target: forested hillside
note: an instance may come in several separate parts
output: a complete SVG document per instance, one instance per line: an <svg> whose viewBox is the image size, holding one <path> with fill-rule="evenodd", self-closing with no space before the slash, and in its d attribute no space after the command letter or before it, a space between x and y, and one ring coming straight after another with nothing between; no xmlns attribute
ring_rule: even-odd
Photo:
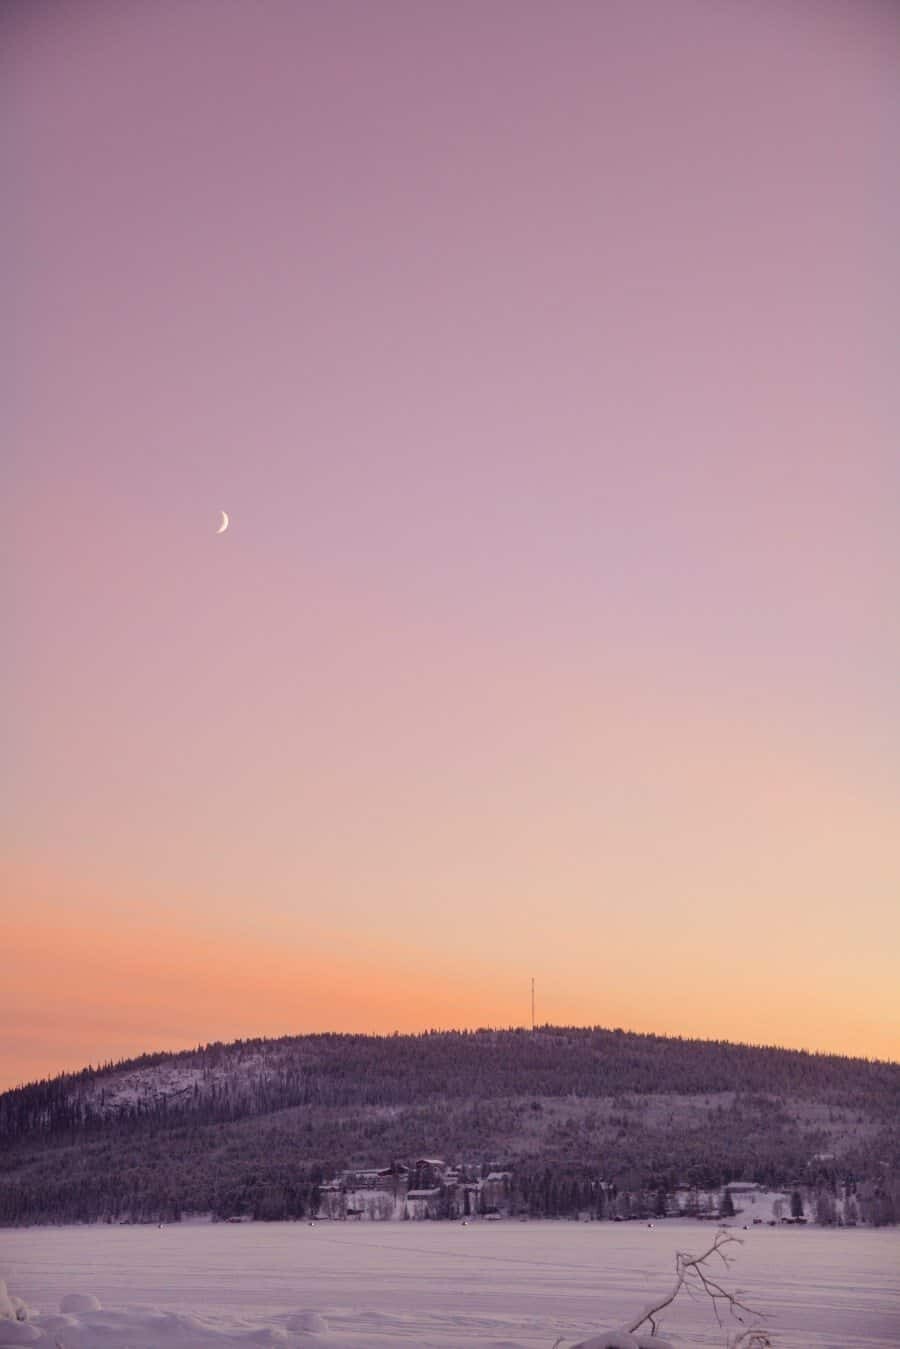
<svg viewBox="0 0 900 1349"><path fill-rule="evenodd" d="M537 1031L447 1032L385 1037L318 1035L211 1045L176 1055L152 1055L14 1089L0 1097L0 1222L172 1217L186 1211L249 1212L260 1218L300 1216L314 1207L318 1184L340 1168L377 1166L422 1155L511 1168L530 1193L563 1193L598 1176L636 1189L685 1183L714 1186L741 1178L771 1185L858 1185L885 1199L878 1212L893 1221L894 1177L900 1174L900 1065L773 1049L637 1035L614 1030L542 1027Z"/></svg>

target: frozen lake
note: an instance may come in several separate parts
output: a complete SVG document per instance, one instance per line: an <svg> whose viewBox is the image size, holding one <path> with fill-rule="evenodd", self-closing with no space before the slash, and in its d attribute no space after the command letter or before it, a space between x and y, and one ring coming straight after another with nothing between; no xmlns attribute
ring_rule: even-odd
<svg viewBox="0 0 900 1349"><path fill-rule="evenodd" d="M47 1349L143 1349L172 1342L182 1349L234 1342L378 1349L390 1344L455 1349L548 1349L560 1335L566 1344L619 1325L672 1286L675 1249L699 1252L713 1240L713 1226L671 1220L656 1225L558 1222L443 1223L195 1224L165 1227L40 1228L0 1231L0 1277L41 1316L34 1322ZM734 1228L744 1243L723 1282L769 1315L765 1323L779 1349L895 1349L900 1343L900 1229ZM726 1333L718 1328L710 1305L682 1296L663 1322L663 1330L679 1344L725 1346ZM54 1317L63 1295L94 1294L103 1310ZM326 1320L327 1333L301 1332L315 1311Z"/></svg>

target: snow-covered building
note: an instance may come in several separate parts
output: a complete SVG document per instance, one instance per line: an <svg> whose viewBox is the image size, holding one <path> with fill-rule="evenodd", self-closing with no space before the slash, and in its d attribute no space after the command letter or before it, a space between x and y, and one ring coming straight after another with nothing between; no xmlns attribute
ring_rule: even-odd
<svg viewBox="0 0 900 1349"><path fill-rule="evenodd" d="M441 1186L412 1190L408 1191L406 1197L406 1216L411 1219L436 1219L442 1216L442 1204L443 1190Z"/></svg>
<svg viewBox="0 0 900 1349"><path fill-rule="evenodd" d="M411 1167L397 1161L386 1167L347 1169L338 1177L320 1186L319 1216L323 1218L412 1219L460 1219L481 1214L495 1214L508 1211L513 1178L510 1171L494 1169L481 1179L479 1164L449 1166L442 1158L419 1158Z"/></svg>
<svg viewBox="0 0 900 1349"><path fill-rule="evenodd" d="M487 1176L482 1180L480 1190L480 1210L485 1213L495 1212L505 1208L508 1203L512 1179L512 1173L508 1171L500 1171L490 1171Z"/></svg>
<svg viewBox="0 0 900 1349"><path fill-rule="evenodd" d="M416 1160L412 1172L411 1181L414 1181L415 1188L427 1189L444 1182L448 1168L446 1162L439 1158L421 1158Z"/></svg>
<svg viewBox="0 0 900 1349"><path fill-rule="evenodd" d="M406 1192L409 1184L410 1171L408 1166L402 1163L395 1162L385 1168L347 1170L342 1173L340 1182L345 1189L376 1190L390 1194L397 1198Z"/></svg>

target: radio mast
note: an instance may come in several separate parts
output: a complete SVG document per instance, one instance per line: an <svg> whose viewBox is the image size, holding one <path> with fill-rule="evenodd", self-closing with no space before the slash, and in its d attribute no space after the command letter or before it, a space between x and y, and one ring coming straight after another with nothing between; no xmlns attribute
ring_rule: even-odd
<svg viewBox="0 0 900 1349"><path fill-rule="evenodd" d="M532 975L531 982L531 1025L532 1033L534 1033L535 1027L535 981Z"/></svg>

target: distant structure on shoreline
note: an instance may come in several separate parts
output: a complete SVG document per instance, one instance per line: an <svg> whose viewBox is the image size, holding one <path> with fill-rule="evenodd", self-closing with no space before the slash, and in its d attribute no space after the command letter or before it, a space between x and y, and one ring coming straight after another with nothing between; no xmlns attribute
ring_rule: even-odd
<svg viewBox="0 0 900 1349"><path fill-rule="evenodd" d="M807 1224L807 1208L819 1224L857 1226L859 1212L854 1195L846 1188L837 1195L803 1192L798 1188L771 1191L756 1182L736 1181L715 1189L703 1189L683 1181L671 1189L660 1187L629 1190L602 1179L582 1175L562 1184L549 1175L535 1183L534 1176L524 1181L512 1170L499 1165L447 1164L443 1159L430 1157L408 1164L397 1160L382 1168L347 1170L318 1186L317 1218L328 1220L404 1221L547 1217L618 1221L688 1218L712 1222L743 1220L742 1226Z"/></svg>

